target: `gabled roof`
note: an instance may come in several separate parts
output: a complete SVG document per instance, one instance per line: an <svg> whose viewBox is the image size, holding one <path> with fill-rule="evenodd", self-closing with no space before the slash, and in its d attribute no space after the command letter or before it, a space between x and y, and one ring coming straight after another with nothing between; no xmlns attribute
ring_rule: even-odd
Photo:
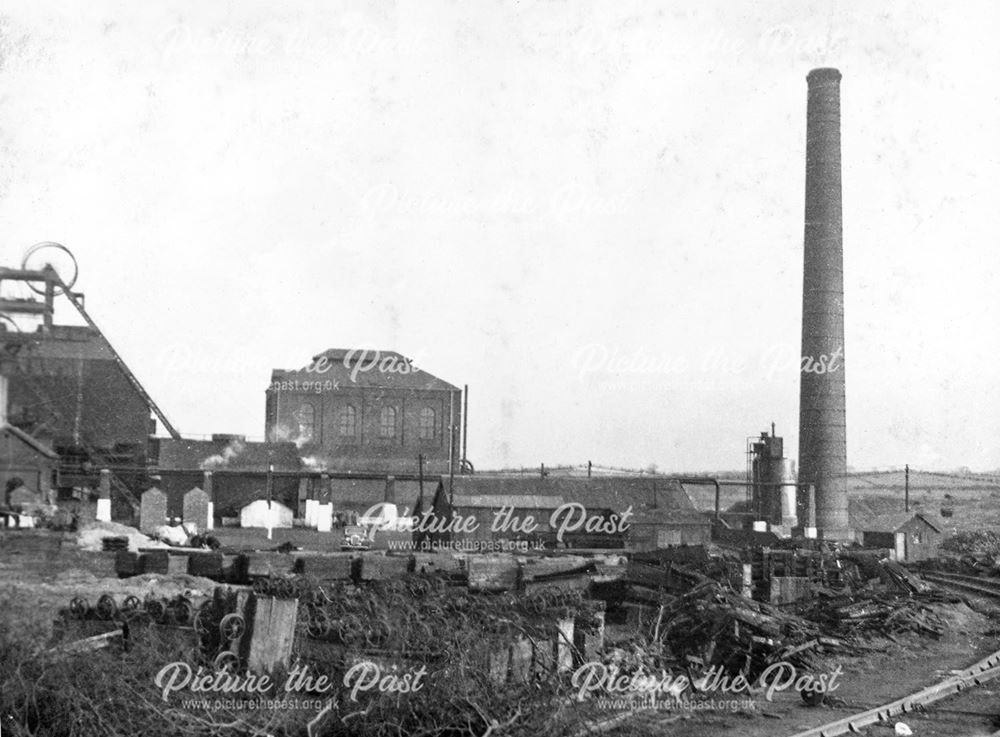
<svg viewBox="0 0 1000 737"><path fill-rule="evenodd" d="M332 348L313 356L311 364L299 369L273 369L272 374L272 383L287 380L308 381L312 382L329 380L341 389L357 387L376 387L424 390L458 391L457 387L415 366L412 360L396 351Z"/></svg>
<svg viewBox="0 0 1000 737"><path fill-rule="evenodd" d="M876 497L853 498L849 500L849 524L852 529L868 532L894 532L915 517L919 517L936 531L940 533L944 526L934 515L921 511L904 511L904 500L890 497Z"/></svg>
<svg viewBox="0 0 1000 737"><path fill-rule="evenodd" d="M59 458L58 454L31 435L16 427L5 423L0 429L0 431L8 433L22 442L36 452L50 459L56 460Z"/></svg>

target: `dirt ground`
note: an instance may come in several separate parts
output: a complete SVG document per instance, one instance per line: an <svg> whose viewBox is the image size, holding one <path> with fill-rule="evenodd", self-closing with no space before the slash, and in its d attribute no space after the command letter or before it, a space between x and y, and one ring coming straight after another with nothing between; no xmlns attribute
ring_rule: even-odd
<svg viewBox="0 0 1000 737"><path fill-rule="evenodd" d="M52 533L60 539L37 549L14 549L9 545L0 547L0 629L4 637L13 634L21 641L40 648L48 644L59 634L53 628L61 609L66 608L74 597L84 597L92 606L103 593L112 593L118 601L131 594L143 599L149 593L168 598L185 592L194 599L210 595L217 583L211 580L183 574L164 575L146 574L120 580L114 573L114 554L79 550L70 534Z"/></svg>
<svg viewBox="0 0 1000 737"><path fill-rule="evenodd" d="M789 691L774 694L773 702L756 696L757 712L705 711L694 716L650 711L627 721L618 729L608 733L618 737L633 736L674 735L689 737L779 737L795 734L894 700L944 679L953 671L963 669L1000 648L1000 611L990 602L974 601L977 611L965 604L935 605L951 625L940 641L909 634L894 641L885 639L871 640L866 644L885 651L854 657L830 658L826 663L829 669L841 665L843 674L830 702L818 707L806 706L798 695ZM957 695L934 706L925 714L917 713L893 720L905 722L918 737L966 737L991 735L1000 728L1000 679L965 694ZM865 734L892 736L892 724L871 726Z"/></svg>
<svg viewBox="0 0 1000 737"><path fill-rule="evenodd" d="M952 671L961 669L1000 648L1000 614L996 604L977 601L974 609L964 604L938 606L950 626L940 641L909 635L893 640L874 640L867 644L882 651L856 657L830 659L825 665L831 670L839 665L844 670L832 703L819 707L806 707L796 693L777 693L769 703L756 694L756 710L733 713L724 709L688 714L650 710L639 712L604 734L615 735L689 735L693 737L778 737L799 732L900 697L943 679ZM169 575L148 574L127 579L114 577L112 554L82 552L66 540L43 555L0 549L0 628L16 628L18 639L43 646L53 641L53 621L74 596L85 596L92 604L105 591L121 597L131 593L141 598L151 591L162 597L183 593L196 596L211 594L216 582L183 574ZM952 737L990 734L1000 728L1000 681L942 702L927 714L908 715L904 720L917 736ZM893 734L884 725L869 728L868 735ZM622 712L607 711L606 717L625 716Z"/></svg>

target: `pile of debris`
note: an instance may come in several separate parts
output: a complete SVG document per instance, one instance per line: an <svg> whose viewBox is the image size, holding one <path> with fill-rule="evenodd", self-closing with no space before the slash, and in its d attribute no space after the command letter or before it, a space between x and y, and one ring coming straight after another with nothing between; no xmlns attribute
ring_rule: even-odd
<svg viewBox="0 0 1000 737"><path fill-rule="evenodd" d="M816 655L832 653L858 653L870 650L849 640L828 636L821 624L771 605L755 601L737 594L716 581L705 581L685 594L663 605L649 635L652 641L663 644L676 661L696 678L699 673L715 666L730 674L740 673L749 680L757 678L770 664L783 661L804 669L810 668Z"/></svg>
<svg viewBox="0 0 1000 737"><path fill-rule="evenodd" d="M906 633L937 638L943 635L946 623L932 604L960 600L930 585L895 562L867 551L839 551L755 549L741 556L725 550L718 554L700 547L686 550L662 551L632 558L620 586L621 605L627 612L626 621L642 631L648 652L662 653L662 666L686 668L693 678L712 668L753 679L774 663L785 661L805 671L817 666L821 655L856 655L884 649L868 638L884 638L892 641Z"/></svg>
<svg viewBox="0 0 1000 737"><path fill-rule="evenodd" d="M815 598L796 603L790 609L822 625L827 631L845 635L876 635L892 640L907 632L939 638L945 632L945 621L929 604L944 602L955 602L959 599L928 584L892 560L880 560L877 567L878 576L855 589L846 589L842 592L818 591Z"/></svg>

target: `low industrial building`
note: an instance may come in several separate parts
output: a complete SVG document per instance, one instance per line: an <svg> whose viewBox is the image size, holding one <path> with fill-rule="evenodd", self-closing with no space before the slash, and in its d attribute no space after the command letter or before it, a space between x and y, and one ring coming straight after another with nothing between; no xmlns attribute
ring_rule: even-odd
<svg viewBox="0 0 1000 737"><path fill-rule="evenodd" d="M924 513L900 512L877 515L859 522L860 543L867 548L887 548L893 551L896 560L909 563L937 557L940 544L943 538L942 528L939 522Z"/></svg>
<svg viewBox="0 0 1000 737"><path fill-rule="evenodd" d="M503 540L527 540L530 545L583 549L631 548L645 550L674 545L705 543L711 539L711 517L698 511L681 484L671 480L652 477L563 477L474 475L443 479L436 491L432 505L436 518L447 520L454 514L463 519L471 517L478 521L475 531L430 536L435 542L474 540L497 543ZM522 522L530 517L538 524L531 533L518 533L510 523L504 528L503 519Z"/></svg>
<svg viewBox="0 0 1000 737"><path fill-rule="evenodd" d="M9 506L29 504L49 504L55 500L59 456L51 449L27 433L10 425L3 425L0 429L0 488L7 490L4 503ZM12 499L9 495L15 491L18 495Z"/></svg>

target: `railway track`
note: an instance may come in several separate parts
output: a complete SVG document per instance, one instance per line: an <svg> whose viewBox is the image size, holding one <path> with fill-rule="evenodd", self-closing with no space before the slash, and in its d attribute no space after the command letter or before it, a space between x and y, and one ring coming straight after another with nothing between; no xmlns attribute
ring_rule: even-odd
<svg viewBox="0 0 1000 737"><path fill-rule="evenodd" d="M858 732L864 728L880 722L887 722L896 717L922 710L928 705L959 693L967 691L1000 677L1000 650L967 668L947 678L940 682L892 702L875 707L796 734L792 737L835 737L839 735Z"/></svg>
<svg viewBox="0 0 1000 737"><path fill-rule="evenodd" d="M854 733L868 726L918 711L924 713L928 705L947 698L953 703L975 697L976 687L1000 678L1000 650L966 669L953 675L938 683L890 703L884 704L797 734L793 737L834 737L841 734ZM919 574L926 580L948 588L1000 600L1000 580L960 574L934 572ZM987 700L992 706L992 700L987 696Z"/></svg>
<svg viewBox="0 0 1000 737"><path fill-rule="evenodd" d="M933 573L920 573L921 577L934 583L993 598L1000 598L1000 579L990 579L982 577L948 573L937 572Z"/></svg>

